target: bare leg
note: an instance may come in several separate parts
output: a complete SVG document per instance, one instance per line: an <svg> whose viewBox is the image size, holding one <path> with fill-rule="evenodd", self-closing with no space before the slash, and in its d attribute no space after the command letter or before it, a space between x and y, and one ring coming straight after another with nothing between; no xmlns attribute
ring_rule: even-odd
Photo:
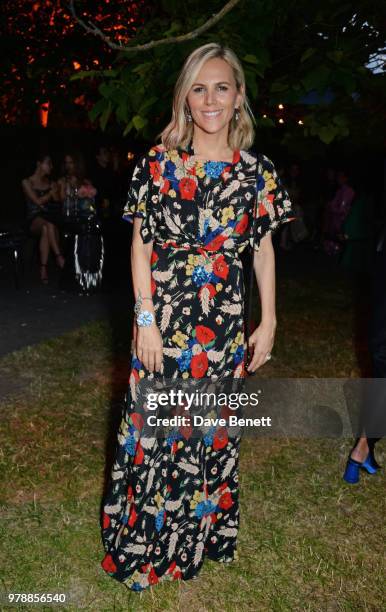
<svg viewBox="0 0 386 612"><path fill-rule="evenodd" d="M57 260L59 267L63 268L65 261L63 257L60 253L59 240L59 233L57 229L53 224L48 222L47 225L48 238L49 244Z"/></svg>
<svg viewBox="0 0 386 612"><path fill-rule="evenodd" d="M47 264L49 252L49 247L48 234L45 220L41 217L36 217L33 221L30 228L31 233L35 235L40 235L39 247L40 257L40 277L43 282L47 281Z"/></svg>
<svg viewBox="0 0 386 612"><path fill-rule="evenodd" d="M369 453L369 447L368 442L366 437L360 437L355 447L352 451L351 454L351 458L361 463L365 460Z"/></svg>

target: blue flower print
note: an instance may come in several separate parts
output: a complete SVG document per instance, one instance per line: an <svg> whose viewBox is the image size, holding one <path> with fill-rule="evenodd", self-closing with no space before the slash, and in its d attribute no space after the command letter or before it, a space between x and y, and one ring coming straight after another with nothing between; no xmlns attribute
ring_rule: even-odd
<svg viewBox="0 0 386 612"><path fill-rule="evenodd" d="M183 350L181 356L177 358L177 360L178 366L181 372L188 370L191 361L192 355L192 351L190 350Z"/></svg>
<svg viewBox="0 0 386 612"><path fill-rule="evenodd" d="M195 510L195 513L198 518L200 518L213 512L216 508L212 501L208 500L205 500L205 501L198 503Z"/></svg>
<svg viewBox="0 0 386 612"><path fill-rule="evenodd" d="M164 510L165 509L161 509L156 516L155 523L155 524L157 531L160 531L164 523L165 515L166 514Z"/></svg>
<svg viewBox="0 0 386 612"><path fill-rule="evenodd" d="M196 286L201 286L205 284L209 281L210 277L210 274L206 272L203 266L196 266L193 271L192 275L192 279Z"/></svg>
<svg viewBox="0 0 386 612"><path fill-rule="evenodd" d="M244 348L241 344L237 349L234 354L234 361L235 365L237 365L242 362L244 354Z"/></svg>
<svg viewBox="0 0 386 612"><path fill-rule="evenodd" d="M204 164L204 168L206 175L212 178L218 178L221 174L225 167L230 164L223 162L209 161Z"/></svg>

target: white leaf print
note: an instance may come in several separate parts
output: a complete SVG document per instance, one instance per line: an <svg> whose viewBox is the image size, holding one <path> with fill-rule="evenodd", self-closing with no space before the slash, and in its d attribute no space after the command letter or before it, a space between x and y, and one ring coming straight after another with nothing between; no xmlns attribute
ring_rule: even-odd
<svg viewBox="0 0 386 612"><path fill-rule="evenodd" d="M172 512L176 510L181 506L182 500L180 499L176 500L172 500L166 501L165 505L165 509L166 511L170 511Z"/></svg>
<svg viewBox="0 0 386 612"><path fill-rule="evenodd" d="M176 287L177 285L177 277L174 278L174 279L170 281L169 286L171 289Z"/></svg>
<svg viewBox="0 0 386 612"><path fill-rule="evenodd" d="M233 458L229 458L227 461L227 462L223 469L221 476L222 476L222 480L225 480L229 475L235 463L235 459Z"/></svg>
<svg viewBox="0 0 386 612"><path fill-rule="evenodd" d="M181 357L182 351L182 349L176 348L170 348L164 347L163 349L163 353L168 356L175 358Z"/></svg>
<svg viewBox="0 0 386 612"><path fill-rule="evenodd" d="M170 280L173 276L173 271L174 270L170 269L166 271L161 271L153 270L152 275L155 281L160 282L166 282Z"/></svg>
<svg viewBox="0 0 386 612"><path fill-rule="evenodd" d="M171 231L173 233L179 234L180 232L180 227L175 223L180 223L181 225L181 221L179 215L175 215L176 222L174 221L168 208L164 208L163 213L164 211L164 219L168 227Z"/></svg>
<svg viewBox="0 0 386 612"><path fill-rule="evenodd" d="M118 479L123 478L124 472L122 471L114 471L113 469L112 476L112 480L120 480Z"/></svg>
<svg viewBox="0 0 386 612"><path fill-rule="evenodd" d="M218 533L223 536L228 537L236 537L237 535L237 529L235 528L222 528L224 529L220 529Z"/></svg>
<svg viewBox="0 0 386 612"><path fill-rule="evenodd" d="M162 310L162 314L160 326L160 330L161 332L165 332L169 324L170 318L173 311L173 307L169 304L165 304Z"/></svg>
<svg viewBox="0 0 386 612"><path fill-rule="evenodd" d="M148 184L146 183L144 184L142 184L138 192L138 201L139 203L145 201L146 201L146 196L148 189Z"/></svg>
<svg viewBox="0 0 386 612"><path fill-rule="evenodd" d="M185 471L193 474L197 474L199 470L199 468L184 461L178 462L178 466Z"/></svg>
<svg viewBox="0 0 386 612"><path fill-rule="evenodd" d="M227 304L229 305L224 305L220 306L220 310L225 313L236 315L241 314L241 304Z"/></svg>
<svg viewBox="0 0 386 612"><path fill-rule="evenodd" d="M218 363L222 359L224 355L224 351L216 351L212 349L210 349L207 353L208 360L214 362L214 363Z"/></svg>
<svg viewBox="0 0 386 612"><path fill-rule="evenodd" d="M220 202L221 201L227 198L232 195L232 193L238 189L239 189L240 185L240 181L236 179L232 181L231 182L227 188L222 192L219 198Z"/></svg>
<svg viewBox="0 0 386 612"><path fill-rule="evenodd" d="M128 546L123 549L125 552L134 554L139 555L144 555L146 551L146 546L137 544L138 545L134 545Z"/></svg>
<svg viewBox="0 0 386 612"><path fill-rule="evenodd" d="M107 505L104 507L104 511L109 515L112 514L116 514L122 511L122 508L120 504L117 504L113 505Z"/></svg>
<svg viewBox="0 0 386 612"><path fill-rule="evenodd" d="M141 445L143 449L148 449L152 448L155 445L156 439L157 438L144 436L142 437L141 438Z"/></svg>
<svg viewBox="0 0 386 612"><path fill-rule="evenodd" d="M178 539L178 534L177 532L173 532L170 537L168 549L168 554L167 552L168 559L171 559L174 553Z"/></svg>
<svg viewBox="0 0 386 612"><path fill-rule="evenodd" d="M193 565L197 566L199 563L201 561L204 547L204 543L202 542L198 542L197 547L196 545L195 553L193 561Z"/></svg>
<svg viewBox="0 0 386 612"><path fill-rule="evenodd" d="M202 310L205 315L209 314L210 306L209 301L210 297L210 293L208 288L205 287L201 290L200 295L200 299Z"/></svg>
<svg viewBox="0 0 386 612"><path fill-rule="evenodd" d="M253 156L248 153L247 151L243 150L239 152L241 153L240 154L241 158L247 162L248 164L255 165L256 163L256 157Z"/></svg>
<svg viewBox="0 0 386 612"><path fill-rule="evenodd" d="M146 493L147 491L148 493L152 486L155 474L155 470L152 466L149 471L148 474L148 479L146 485Z"/></svg>
<svg viewBox="0 0 386 612"><path fill-rule="evenodd" d="M236 302L239 302L241 299L241 295L237 294L235 291L232 295L232 300Z"/></svg>
<svg viewBox="0 0 386 612"><path fill-rule="evenodd" d="M146 506L148 505L144 506L144 510L149 514L156 516L158 514L158 510L157 507L153 506Z"/></svg>

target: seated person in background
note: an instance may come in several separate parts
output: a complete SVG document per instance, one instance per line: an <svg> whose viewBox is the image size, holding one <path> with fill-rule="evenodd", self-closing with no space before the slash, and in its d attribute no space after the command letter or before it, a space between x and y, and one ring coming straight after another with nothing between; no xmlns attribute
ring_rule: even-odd
<svg viewBox="0 0 386 612"><path fill-rule="evenodd" d="M60 268L64 267L65 261L60 251L59 242L59 232L55 222L55 213L50 210L50 205L57 205L59 198L58 189L56 184L50 177L53 168L51 157L47 154L43 154L37 158L35 172L30 176L22 180L22 188L26 198L28 231L35 235L40 236L39 246L40 258L40 275L41 281L46 285L48 281L47 268L48 257L51 249L54 254L57 264Z"/></svg>
<svg viewBox="0 0 386 612"><path fill-rule="evenodd" d="M91 200L95 197L96 191L90 180L85 178L85 166L83 156L78 152L73 152L65 154L62 166L62 176L58 182L60 200L67 206L74 205L75 202L87 197ZM72 210L68 214L76 212Z"/></svg>

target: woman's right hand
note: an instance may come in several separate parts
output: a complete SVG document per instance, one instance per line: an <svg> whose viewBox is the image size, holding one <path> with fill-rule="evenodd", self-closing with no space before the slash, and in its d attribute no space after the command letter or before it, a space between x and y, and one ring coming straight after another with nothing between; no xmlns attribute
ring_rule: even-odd
<svg viewBox="0 0 386 612"><path fill-rule="evenodd" d="M136 354L138 358L147 369L151 372L157 371L162 372L163 360L163 346L161 334L157 325L154 322L148 327L139 326L135 325L136 329L136 335L135 339L136 345Z"/></svg>

